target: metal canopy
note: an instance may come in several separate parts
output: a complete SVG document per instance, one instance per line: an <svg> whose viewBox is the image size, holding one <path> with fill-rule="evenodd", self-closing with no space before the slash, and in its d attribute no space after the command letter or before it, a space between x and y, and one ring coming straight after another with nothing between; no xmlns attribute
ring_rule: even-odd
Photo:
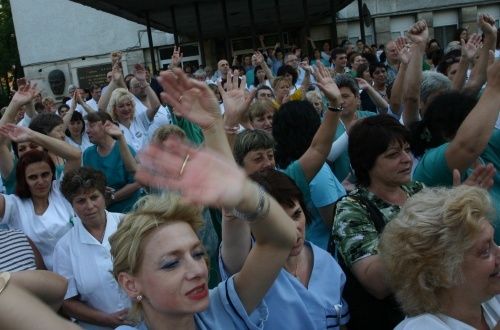
<svg viewBox="0 0 500 330"><path fill-rule="evenodd" d="M227 37L246 36L251 35L251 23L248 1L252 1L256 35L268 33L276 33L278 29L277 16L274 0L226 0L229 29L229 36L225 34L223 13L221 1L193 0L173 0L167 1L145 0L70 0L147 26L146 17L149 12L149 21L152 28L170 33L176 33L198 40L198 31L196 21L196 2L198 5L203 39ZM300 28L305 27L306 19L304 13L304 0L280 0L279 4L282 28L283 30ZM307 0L307 13L310 24L330 16L330 0ZM335 11L339 11L354 0L333 0L335 7ZM172 10L174 10L176 31L172 22Z"/></svg>

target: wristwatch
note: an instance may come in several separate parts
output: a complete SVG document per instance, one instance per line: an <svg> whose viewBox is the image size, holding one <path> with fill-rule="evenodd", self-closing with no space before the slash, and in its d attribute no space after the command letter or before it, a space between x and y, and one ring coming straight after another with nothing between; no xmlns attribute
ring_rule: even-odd
<svg viewBox="0 0 500 330"><path fill-rule="evenodd" d="M328 106L328 110L335 112L339 112L343 111L343 106L341 105L338 107Z"/></svg>

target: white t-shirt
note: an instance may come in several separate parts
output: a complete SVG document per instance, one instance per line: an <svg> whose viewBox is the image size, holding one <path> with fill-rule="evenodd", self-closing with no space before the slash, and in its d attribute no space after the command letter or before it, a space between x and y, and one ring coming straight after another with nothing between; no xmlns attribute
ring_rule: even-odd
<svg viewBox="0 0 500 330"><path fill-rule="evenodd" d="M129 128L126 127L120 123L119 124L120 129L123 131L125 138L127 142L134 150L134 151L138 152L149 143L150 137L148 131L152 123L148 118L146 112L137 113L136 112Z"/></svg>
<svg viewBox="0 0 500 330"><path fill-rule="evenodd" d="M172 119L169 111L164 107L161 104L148 130L149 139L151 138L156 130L163 125L172 124ZM139 113L147 112L147 108L138 98L132 95L136 105L135 108L135 113L136 117Z"/></svg>
<svg viewBox="0 0 500 330"><path fill-rule="evenodd" d="M5 199L5 212L4 217L0 219L0 224L7 224L10 228L22 230L34 243L43 257L46 266L48 270L52 271L53 267L53 254L55 246L59 239L73 227L73 210L71 205L63 196L59 188L62 177L52 182L52 187L48 197L49 201L49 206L43 215L35 215L34 205L31 198L21 199L15 195L2 195Z"/></svg>
<svg viewBox="0 0 500 330"><path fill-rule="evenodd" d="M88 135L85 131L82 135L82 140L81 144L79 144L71 139L71 137L66 136L66 137L65 141L71 145L77 148L82 151L82 153L89 147L93 145L89 140Z"/></svg>
<svg viewBox="0 0 500 330"><path fill-rule="evenodd" d="M84 118L87 114L87 113L81 104L77 104L75 110L80 112ZM67 101L66 103L71 109L71 107L73 100L74 99L71 99Z"/></svg>
<svg viewBox="0 0 500 330"><path fill-rule="evenodd" d="M54 271L68 279L68 288L64 300L80 295L80 301L92 308L107 314L114 313L130 306L130 300L111 273L112 267L112 261L110 251L109 237L116 232L118 225L123 214L119 213L106 212L107 222L102 245L93 237L83 225L80 219L73 229L64 235L56 245L54 255ZM85 323L80 321L80 325L85 329L102 330L110 328Z"/></svg>
<svg viewBox="0 0 500 330"><path fill-rule="evenodd" d="M92 97L90 100L86 101L86 104L91 107L94 111L98 111L98 102L96 102ZM79 106L81 106L80 104Z"/></svg>
<svg viewBox="0 0 500 330"><path fill-rule="evenodd" d="M423 314L421 315L407 318L400 323L394 330L418 330L420 329L425 330L429 329L436 330L475 330L475 328L458 320L442 314ZM500 296L495 296L495 297L481 305L483 309L483 315L490 329L496 325L500 318Z"/></svg>

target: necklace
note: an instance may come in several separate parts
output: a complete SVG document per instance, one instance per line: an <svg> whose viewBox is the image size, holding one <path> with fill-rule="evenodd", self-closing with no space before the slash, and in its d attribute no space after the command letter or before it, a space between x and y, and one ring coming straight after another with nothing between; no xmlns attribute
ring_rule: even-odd
<svg viewBox="0 0 500 330"><path fill-rule="evenodd" d="M116 141L117 140L113 141L113 142L109 148L109 151L108 152L104 154L103 152L101 156L101 151L99 146L96 147L96 150L101 157L105 157L105 156L109 155L110 151L111 152L115 145Z"/></svg>
<svg viewBox="0 0 500 330"><path fill-rule="evenodd" d="M298 275L297 274L298 267L300 260L300 253L297 257L297 261L295 266L295 270L293 271L289 270L286 266L285 264L284 266L285 270L295 277L295 278L299 278L300 279Z"/></svg>
<svg viewBox="0 0 500 330"><path fill-rule="evenodd" d="M103 241L105 234L107 223L107 218L105 218L104 229L102 234L99 240L98 240L102 245Z"/></svg>

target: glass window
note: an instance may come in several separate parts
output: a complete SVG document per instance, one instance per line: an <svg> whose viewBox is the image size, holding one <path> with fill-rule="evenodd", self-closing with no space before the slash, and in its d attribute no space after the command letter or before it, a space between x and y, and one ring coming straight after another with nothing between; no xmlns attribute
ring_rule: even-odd
<svg viewBox="0 0 500 330"><path fill-rule="evenodd" d="M444 49L452 40L453 42L454 35L457 29L457 25L455 23L454 25L450 25L444 26L434 27L434 36L442 46Z"/></svg>

